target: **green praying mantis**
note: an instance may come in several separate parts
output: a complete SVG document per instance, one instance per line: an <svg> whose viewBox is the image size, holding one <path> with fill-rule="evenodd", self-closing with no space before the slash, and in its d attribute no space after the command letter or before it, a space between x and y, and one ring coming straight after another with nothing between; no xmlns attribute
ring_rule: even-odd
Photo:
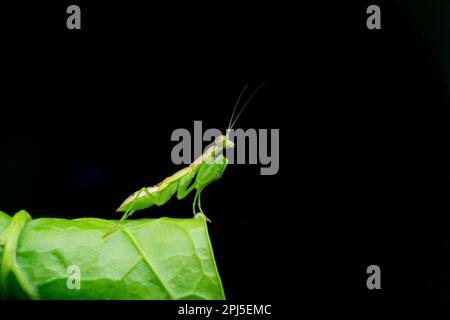
<svg viewBox="0 0 450 320"><path fill-rule="evenodd" d="M207 218L202 208L201 201L201 195L203 190L211 183L221 178L228 164L228 159L222 153L223 149L234 148L234 144L229 138L230 131L234 126L237 120L247 105L262 85L256 88L247 100L235 118L233 119L241 99L245 91L248 86L246 85L241 92L236 102L226 131L226 135L221 135L216 138L213 143L206 151L187 167L180 170L165 179L156 185L149 187L144 187L130 195L120 206L116 212L125 212L118 223L114 226L112 231L106 234L104 237L115 231L118 227L124 221L136 211L148 208L154 205L161 206L168 202L176 193L176 199L180 200L184 198L194 190L196 191L192 205L194 217L199 218L203 218L210 222L211 220ZM198 207L199 212L196 211Z"/></svg>

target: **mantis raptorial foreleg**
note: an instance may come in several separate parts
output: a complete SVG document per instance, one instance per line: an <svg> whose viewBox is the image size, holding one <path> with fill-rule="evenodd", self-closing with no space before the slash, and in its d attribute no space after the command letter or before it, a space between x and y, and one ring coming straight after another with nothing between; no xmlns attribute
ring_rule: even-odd
<svg viewBox="0 0 450 320"><path fill-rule="evenodd" d="M195 184L193 184L188 188L184 190L180 189L179 189L177 193L177 199L180 200L184 198L196 188Z"/></svg>
<svg viewBox="0 0 450 320"><path fill-rule="evenodd" d="M198 167L196 167L194 171L193 169L189 174L179 180L181 181L178 182L177 199L180 200L184 198L191 192L196 188L195 180L193 183L192 181L197 173L198 171Z"/></svg>

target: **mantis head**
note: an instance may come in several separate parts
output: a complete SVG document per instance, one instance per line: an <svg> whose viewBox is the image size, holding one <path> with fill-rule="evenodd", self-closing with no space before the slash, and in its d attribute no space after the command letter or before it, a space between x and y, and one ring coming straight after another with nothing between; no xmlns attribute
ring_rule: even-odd
<svg viewBox="0 0 450 320"><path fill-rule="evenodd" d="M216 138L214 142L216 145L224 149L227 149L234 148L235 144L230 140L228 136L228 132L227 131L227 135L221 135Z"/></svg>

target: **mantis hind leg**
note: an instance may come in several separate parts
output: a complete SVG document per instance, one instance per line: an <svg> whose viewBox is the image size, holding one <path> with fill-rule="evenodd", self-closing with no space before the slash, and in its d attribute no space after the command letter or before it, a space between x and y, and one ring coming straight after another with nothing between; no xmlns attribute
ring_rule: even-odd
<svg viewBox="0 0 450 320"><path fill-rule="evenodd" d="M106 238L107 237L116 231L117 231L118 227L130 216L135 212L133 209L135 204L134 200L129 207L118 222L112 227L112 229L103 235L102 238ZM141 194L141 193L146 191L148 192L145 187L140 190L139 191L136 196L135 199L139 199L139 197Z"/></svg>
<svg viewBox="0 0 450 320"><path fill-rule="evenodd" d="M139 198L142 193L143 192L144 192L148 195L151 195L146 187L142 187L144 188L140 189L133 201L124 214L120 220L118 224L120 224L124 221L136 211L134 209L133 211L136 202Z"/></svg>

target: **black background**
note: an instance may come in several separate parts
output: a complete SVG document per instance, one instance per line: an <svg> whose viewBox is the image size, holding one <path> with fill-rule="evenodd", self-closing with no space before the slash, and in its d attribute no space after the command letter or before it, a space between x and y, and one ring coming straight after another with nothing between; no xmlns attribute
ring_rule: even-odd
<svg viewBox="0 0 450 320"><path fill-rule="evenodd" d="M442 0L426 5L419 1L374 2L382 9L382 30L366 29L366 7L373 2L301 4L297 7L281 3L230 4L218 3L147 5L77 1L82 11L82 30L67 30L65 10L70 3L22 5L8 11L4 66L6 82L1 107L0 208L11 214L24 208L34 217L117 217L113 211L130 192L158 182L179 169L170 160L172 130L179 128L193 129L193 120L202 120L204 128L225 128L237 96L246 83L253 89L264 80L265 84L241 117L238 128L280 128L280 170L276 176L261 176L257 165L230 166L221 180L208 187L203 196L204 208L211 220L210 235L227 298L236 301L294 301L304 296L321 299L446 298L449 290L449 229L447 196L450 178L448 83L445 36L449 34ZM140 212L135 217L191 216L190 198ZM382 269L382 291L369 291L366 287L366 268L373 263Z"/></svg>

